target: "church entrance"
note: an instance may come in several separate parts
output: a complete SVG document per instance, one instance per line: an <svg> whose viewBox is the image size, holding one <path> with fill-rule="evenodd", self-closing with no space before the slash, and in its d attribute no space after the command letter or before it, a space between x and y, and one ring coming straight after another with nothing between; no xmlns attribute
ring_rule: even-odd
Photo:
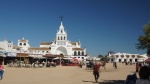
<svg viewBox="0 0 150 84"><path fill-rule="evenodd" d="M61 55L67 55L67 51L65 47L58 47L56 50L56 54Z"/></svg>

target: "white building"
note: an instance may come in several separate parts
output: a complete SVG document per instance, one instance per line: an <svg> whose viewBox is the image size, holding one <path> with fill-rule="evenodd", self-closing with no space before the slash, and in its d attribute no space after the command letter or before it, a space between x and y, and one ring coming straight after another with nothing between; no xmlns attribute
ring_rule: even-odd
<svg viewBox="0 0 150 84"><path fill-rule="evenodd" d="M1 55L0 55L1 57L3 53L3 58L4 57L7 57L5 56L4 55L8 54L6 55L8 56L12 56L12 54L15 54L13 56L16 55L16 50L12 48L15 46L13 46L13 42L11 41L3 40L5 41L0 41L0 51Z"/></svg>
<svg viewBox="0 0 150 84"><path fill-rule="evenodd" d="M12 51L13 47L13 42L11 41L3 40L5 41L0 41L0 48L1 48L6 51Z"/></svg>
<svg viewBox="0 0 150 84"><path fill-rule="evenodd" d="M61 22L58 32L57 30L55 41L54 39L52 42L42 42L40 43L40 47L45 47L50 49L50 53L53 54L58 54L58 55L62 54L68 56L73 56L71 55L76 56L81 56L79 55L83 56L86 55L86 49L85 48L81 48L81 44L80 41L76 42L72 42L67 39L67 34L64 29L64 27L62 21Z"/></svg>
<svg viewBox="0 0 150 84"><path fill-rule="evenodd" d="M134 63L137 62L141 62L147 59L148 58L146 54L142 55L136 54L122 53L115 53L113 54L109 54L108 58L109 57L110 58L109 61L112 62L116 61L117 62L130 62Z"/></svg>
<svg viewBox="0 0 150 84"><path fill-rule="evenodd" d="M25 52L28 53L28 48L30 48L29 41L25 39L24 40L24 36L21 40L18 40L18 45L20 48L20 50L18 51L25 53Z"/></svg>
<svg viewBox="0 0 150 84"><path fill-rule="evenodd" d="M52 42L40 42L40 47L30 47L29 42L29 41L24 39L24 38L20 40L18 40L18 45L21 49L20 48L20 52L24 53L28 53L30 55L28 56L35 57L43 57L41 56L47 54L60 55L64 55L66 57L74 57L80 59L78 60L85 59L86 59L86 48L81 48L81 44L80 41L76 42L72 42L68 40L67 35L67 34L64 29L64 27L62 21L61 21L59 29L56 34L56 36Z"/></svg>
<svg viewBox="0 0 150 84"><path fill-rule="evenodd" d="M23 38L19 40L18 41L17 45L13 45L13 42L12 41L8 41L4 40L5 41L0 41L0 51L6 51L7 53L6 58L8 57L12 58L10 57L20 57L18 58L24 57L22 58L26 57L41 58L43 58L43 55L53 55L55 56L62 55L66 58L77 58L79 60L84 60L88 57L86 53L86 48L81 48L81 44L80 41L74 42L72 42L68 40L66 30L65 32L64 27L61 19L59 30L56 33L56 37L50 42L40 42L40 43L39 47L31 47L28 40L24 38ZM0 60L4 60L3 59L0 59ZM1 56L3 54L2 52ZM0 57L2 58L2 56Z"/></svg>
<svg viewBox="0 0 150 84"><path fill-rule="evenodd" d="M11 41L3 40L5 41L0 41L0 63L1 61L4 65L4 59L7 55L7 53L13 52L13 42Z"/></svg>

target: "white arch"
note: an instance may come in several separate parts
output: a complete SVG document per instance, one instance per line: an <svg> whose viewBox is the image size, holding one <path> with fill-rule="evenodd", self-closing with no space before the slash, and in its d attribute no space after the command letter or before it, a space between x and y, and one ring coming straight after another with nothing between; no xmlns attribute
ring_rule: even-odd
<svg viewBox="0 0 150 84"><path fill-rule="evenodd" d="M66 55L67 55L67 51L66 48L61 46L62 47L59 47L57 48L55 53L59 55L61 54Z"/></svg>

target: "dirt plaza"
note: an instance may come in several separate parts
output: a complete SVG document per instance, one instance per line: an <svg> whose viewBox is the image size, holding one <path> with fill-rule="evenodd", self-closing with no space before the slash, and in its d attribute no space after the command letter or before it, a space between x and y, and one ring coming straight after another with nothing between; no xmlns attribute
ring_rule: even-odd
<svg viewBox="0 0 150 84"><path fill-rule="evenodd" d="M127 75L129 74L133 74L135 70L135 65L126 65L121 63L117 63L118 67L117 69L114 68L112 63L107 63L106 65L106 69L105 71L103 67L100 68L100 77L98 81L98 83L95 83L94 77L92 71L93 70L87 70L84 65L83 68L80 68L76 66L59 66L47 68L46 67L38 68L18 68L5 66L4 65L5 69L4 75L2 80L0 80L0 84L94 84L92 83L99 84L122 84L125 80Z"/></svg>

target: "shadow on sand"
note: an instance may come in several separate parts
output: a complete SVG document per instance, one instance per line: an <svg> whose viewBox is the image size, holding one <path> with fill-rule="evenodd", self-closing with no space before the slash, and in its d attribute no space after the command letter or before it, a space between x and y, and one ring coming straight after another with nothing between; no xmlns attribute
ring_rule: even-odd
<svg viewBox="0 0 150 84"><path fill-rule="evenodd" d="M124 81L126 80L105 80L102 82L96 82L99 84L124 84ZM97 83L94 81L87 81L83 80L83 82L88 82Z"/></svg>

